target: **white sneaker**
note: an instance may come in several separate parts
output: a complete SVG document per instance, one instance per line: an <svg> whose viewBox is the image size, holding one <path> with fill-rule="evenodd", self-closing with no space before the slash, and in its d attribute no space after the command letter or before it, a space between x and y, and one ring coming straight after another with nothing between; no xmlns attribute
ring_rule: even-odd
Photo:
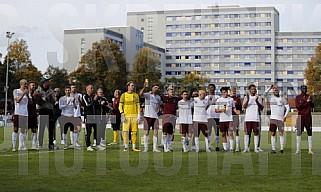
<svg viewBox="0 0 321 192"><path fill-rule="evenodd" d="M206 152L213 152L209 149L206 149Z"/></svg>
<svg viewBox="0 0 321 192"><path fill-rule="evenodd" d="M164 152L167 153L172 151L168 148L167 149L165 148L164 148Z"/></svg>
<svg viewBox="0 0 321 192"><path fill-rule="evenodd" d="M146 148L142 151L146 153L148 152L148 149Z"/></svg>
<svg viewBox="0 0 321 192"><path fill-rule="evenodd" d="M260 152L265 152L259 147L256 149Z"/></svg>
<svg viewBox="0 0 321 192"><path fill-rule="evenodd" d="M64 145L64 148L62 149L67 150L69 148L68 145Z"/></svg>
<svg viewBox="0 0 321 192"><path fill-rule="evenodd" d="M240 152L240 148L236 148L235 151L236 152Z"/></svg>
<svg viewBox="0 0 321 192"><path fill-rule="evenodd" d="M244 149L243 153L248 153L249 151L249 149Z"/></svg>
<svg viewBox="0 0 321 192"><path fill-rule="evenodd" d="M153 152L157 152L157 153L161 152L159 149L155 148L154 147Z"/></svg>
<svg viewBox="0 0 321 192"><path fill-rule="evenodd" d="M297 151L293 154L299 154L300 153L299 150L295 150Z"/></svg>
<svg viewBox="0 0 321 192"><path fill-rule="evenodd" d="M71 145L70 144L69 148L79 150L82 148L80 147L79 147L76 145L77 146Z"/></svg>
<svg viewBox="0 0 321 192"><path fill-rule="evenodd" d="M308 153L309 154L311 155L315 153L311 151L313 150L309 150Z"/></svg>
<svg viewBox="0 0 321 192"><path fill-rule="evenodd" d="M96 140L94 138L94 142L93 147L96 147Z"/></svg>
<svg viewBox="0 0 321 192"><path fill-rule="evenodd" d="M35 144L31 146L33 147L30 149L34 150L38 150L37 144L36 146Z"/></svg>
<svg viewBox="0 0 321 192"><path fill-rule="evenodd" d="M94 150L90 145L88 148L87 146L87 151L94 151Z"/></svg>
<svg viewBox="0 0 321 192"><path fill-rule="evenodd" d="M77 140L76 145L76 147L81 147L78 142Z"/></svg>
<svg viewBox="0 0 321 192"><path fill-rule="evenodd" d="M15 152L16 150L16 148L12 148L12 152Z"/></svg>
<svg viewBox="0 0 321 192"><path fill-rule="evenodd" d="M106 148L100 145L97 145L96 148L98 151L104 151Z"/></svg>
<svg viewBox="0 0 321 192"><path fill-rule="evenodd" d="M64 140L61 140L61 145L64 145Z"/></svg>
<svg viewBox="0 0 321 192"><path fill-rule="evenodd" d="M100 145L100 146L105 147L106 147L106 144L101 142Z"/></svg>

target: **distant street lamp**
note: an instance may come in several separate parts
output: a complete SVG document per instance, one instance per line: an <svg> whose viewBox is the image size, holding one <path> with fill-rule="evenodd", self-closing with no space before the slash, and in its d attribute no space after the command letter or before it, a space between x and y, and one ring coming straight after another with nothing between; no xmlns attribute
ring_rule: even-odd
<svg viewBox="0 0 321 192"><path fill-rule="evenodd" d="M9 48L10 40L14 34L13 32L8 32L10 31L6 32L6 38L8 38L8 42L7 51L8 52L7 57L6 75L6 85L4 89L5 93L5 113L4 115L5 119L4 126L7 126L7 116L8 100L8 90L9 88L8 83L8 79L9 63Z"/></svg>

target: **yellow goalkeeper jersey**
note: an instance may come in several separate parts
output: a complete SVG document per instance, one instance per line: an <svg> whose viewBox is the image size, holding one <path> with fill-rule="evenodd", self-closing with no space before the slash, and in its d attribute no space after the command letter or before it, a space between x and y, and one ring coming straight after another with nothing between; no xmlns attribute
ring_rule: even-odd
<svg viewBox="0 0 321 192"><path fill-rule="evenodd" d="M120 103L119 108L120 112L124 112L125 116L126 115L140 114L140 110L139 95L136 93L130 93L126 92L122 94L120 98Z"/></svg>

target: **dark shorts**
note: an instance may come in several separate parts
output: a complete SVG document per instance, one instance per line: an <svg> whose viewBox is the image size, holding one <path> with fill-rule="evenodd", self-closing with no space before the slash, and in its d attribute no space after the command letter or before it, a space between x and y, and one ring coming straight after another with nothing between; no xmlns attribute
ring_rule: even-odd
<svg viewBox="0 0 321 192"><path fill-rule="evenodd" d="M144 130L149 130L151 128L154 130L158 130L159 126L158 125L158 119L154 118L146 117L144 117Z"/></svg>
<svg viewBox="0 0 321 192"><path fill-rule="evenodd" d="M20 128L23 129L28 129L28 116L26 116L14 115L13 118L13 123L14 127Z"/></svg>
<svg viewBox="0 0 321 192"><path fill-rule="evenodd" d="M245 126L244 131L247 133L251 133L253 129L253 132L258 132L259 122L245 122Z"/></svg>
<svg viewBox="0 0 321 192"><path fill-rule="evenodd" d="M28 128L33 129L37 129L38 127L38 121L37 116L33 117L28 116Z"/></svg>
<svg viewBox="0 0 321 192"><path fill-rule="evenodd" d="M230 129L230 123L232 122L220 122L219 126L220 128L220 132L225 133L223 132L228 132Z"/></svg>
<svg viewBox="0 0 321 192"><path fill-rule="evenodd" d="M312 134L312 117L308 117L298 116L297 121L297 128L298 132L302 133L304 131L304 127L308 133L308 134Z"/></svg>
<svg viewBox="0 0 321 192"><path fill-rule="evenodd" d="M276 132L277 129L281 132L285 131L284 130L284 122L279 120L271 119L270 120L270 126L269 131L274 132Z"/></svg>
<svg viewBox="0 0 321 192"><path fill-rule="evenodd" d="M230 122L230 129L234 131L237 131L235 130L239 129L239 116L237 115L233 115L233 120L234 121Z"/></svg>
<svg viewBox="0 0 321 192"><path fill-rule="evenodd" d="M192 128L193 130L193 125L191 124L180 124L180 128L181 134L186 134L194 132L193 131Z"/></svg>
<svg viewBox="0 0 321 192"><path fill-rule="evenodd" d="M173 134L176 123L176 116L167 114L161 116L162 120L163 133Z"/></svg>
<svg viewBox="0 0 321 192"><path fill-rule="evenodd" d="M118 115L111 115L111 123L113 131L117 131L120 130L121 122L121 115L119 114L120 115L116 114Z"/></svg>
<svg viewBox="0 0 321 192"><path fill-rule="evenodd" d="M195 122L193 123L194 127L194 134L196 137L200 137L199 136L201 130L203 134L206 138L208 136L208 132L207 123L203 122Z"/></svg>

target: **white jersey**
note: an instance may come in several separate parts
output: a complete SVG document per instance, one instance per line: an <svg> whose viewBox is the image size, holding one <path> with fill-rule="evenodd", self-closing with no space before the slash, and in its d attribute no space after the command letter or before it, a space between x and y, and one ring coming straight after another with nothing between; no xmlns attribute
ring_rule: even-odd
<svg viewBox="0 0 321 192"><path fill-rule="evenodd" d="M286 118L290 110L289 104L288 103L285 99L281 97L277 97L273 95L273 96L270 97L270 104L271 112L270 119L273 119L282 121L284 116Z"/></svg>
<svg viewBox="0 0 321 192"><path fill-rule="evenodd" d="M16 98L21 97L23 95L23 91L20 90L22 89L14 89L13 94L15 106L15 109L14 114L17 115L24 116L28 116L28 96L26 95L23 96L22 100L18 103L16 102Z"/></svg>
<svg viewBox="0 0 321 192"><path fill-rule="evenodd" d="M220 121L218 122L232 122L233 120L233 116L232 111L234 107L235 109L235 104L233 99L229 97L225 98L222 97L217 100L215 109L224 109L222 108L226 107L226 112L224 113L219 113L220 115Z"/></svg>
<svg viewBox="0 0 321 192"><path fill-rule="evenodd" d="M210 105L207 110L207 118L209 119L213 118L218 119L220 118L220 114L215 112L215 105L216 107L215 103L217 100L218 99L221 97L217 95L209 95L204 98L208 100Z"/></svg>
<svg viewBox="0 0 321 192"><path fill-rule="evenodd" d="M59 109L61 109L61 115L67 117L74 117L74 110L76 106L75 102L74 97L69 96L68 98L68 96L64 96L59 99ZM70 102L71 101L73 102Z"/></svg>
<svg viewBox="0 0 321 192"><path fill-rule="evenodd" d="M82 99L82 94L78 93L75 93L75 95L70 94L72 95L70 96L73 96L75 100L75 103L77 108L74 109L74 117L81 117L81 103L79 101L79 96L81 101Z"/></svg>
<svg viewBox="0 0 321 192"><path fill-rule="evenodd" d="M158 119L158 109L159 105L162 105L162 103L161 99L159 95L156 95L148 93L144 93L145 102L144 113L144 117L154 118Z"/></svg>
<svg viewBox="0 0 321 192"><path fill-rule="evenodd" d="M184 101L183 99L179 101L178 104L179 117L178 122L181 124L191 124L193 123L192 114L192 110L193 102L189 100Z"/></svg>
<svg viewBox="0 0 321 192"><path fill-rule="evenodd" d="M207 108L209 105L209 103L207 99L200 100L199 98L195 98L193 102L194 110L193 117L193 121L196 122L208 122L207 119Z"/></svg>
<svg viewBox="0 0 321 192"><path fill-rule="evenodd" d="M249 96L249 100L247 108L245 110L245 122L260 122L260 118L259 109L257 104L255 100L256 100L256 96ZM258 101L262 106L262 99L259 95ZM244 97L243 104L247 102L247 97Z"/></svg>

